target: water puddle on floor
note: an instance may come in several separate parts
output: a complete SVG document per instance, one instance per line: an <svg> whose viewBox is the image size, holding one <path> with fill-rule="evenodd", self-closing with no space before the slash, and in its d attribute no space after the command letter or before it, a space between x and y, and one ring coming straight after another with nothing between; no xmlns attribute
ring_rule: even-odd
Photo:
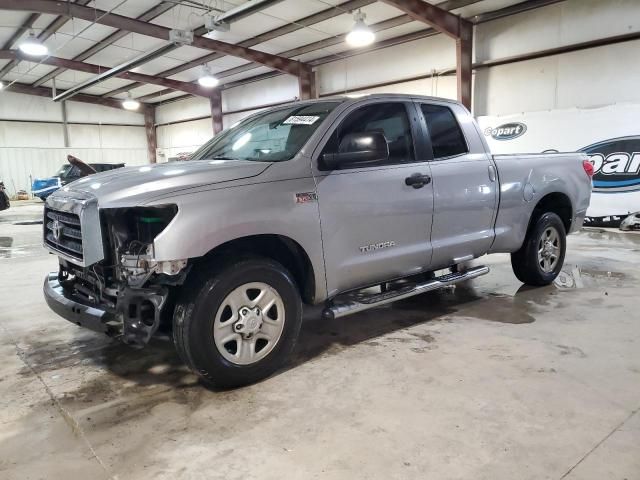
<svg viewBox="0 0 640 480"><path fill-rule="evenodd" d="M45 251L40 240L40 232L30 234L20 235L16 237L0 237L0 259L5 259L23 257L42 255Z"/></svg>
<svg viewBox="0 0 640 480"><path fill-rule="evenodd" d="M607 270L602 270L589 266L565 265L553 284L560 290L573 289L581 289L586 287L603 286L620 286L629 285L629 281L634 281L625 273Z"/></svg>

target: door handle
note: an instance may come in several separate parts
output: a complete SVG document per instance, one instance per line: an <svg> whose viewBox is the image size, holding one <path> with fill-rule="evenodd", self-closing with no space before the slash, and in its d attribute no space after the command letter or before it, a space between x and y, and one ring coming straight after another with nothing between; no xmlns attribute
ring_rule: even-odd
<svg viewBox="0 0 640 480"><path fill-rule="evenodd" d="M495 182L496 180L496 171L494 166L493 165L489 165L488 170L488 175L491 182Z"/></svg>
<svg viewBox="0 0 640 480"><path fill-rule="evenodd" d="M410 176L405 178L405 183L407 186L411 186L415 189L421 188L431 182L431 178L429 175L417 173L415 173Z"/></svg>

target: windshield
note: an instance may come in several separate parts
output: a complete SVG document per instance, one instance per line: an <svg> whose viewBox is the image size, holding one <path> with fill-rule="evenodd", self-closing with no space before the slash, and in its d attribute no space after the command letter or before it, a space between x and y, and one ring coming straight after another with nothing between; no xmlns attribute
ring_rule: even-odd
<svg viewBox="0 0 640 480"><path fill-rule="evenodd" d="M190 160L235 159L263 161L282 161L291 159L300 149L326 117L340 102L323 102L269 111L255 115L224 131L211 140L192 155Z"/></svg>
<svg viewBox="0 0 640 480"><path fill-rule="evenodd" d="M66 178L69 174L73 167L71 164L65 164L57 170L52 177L55 177Z"/></svg>
<svg viewBox="0 0 640 480"><path fill-rule="evenodd" d="M81 170L76 166L69 164L64 164L52 177L58 177L62 179L67 179L79 177L83 176Z"/></svg>

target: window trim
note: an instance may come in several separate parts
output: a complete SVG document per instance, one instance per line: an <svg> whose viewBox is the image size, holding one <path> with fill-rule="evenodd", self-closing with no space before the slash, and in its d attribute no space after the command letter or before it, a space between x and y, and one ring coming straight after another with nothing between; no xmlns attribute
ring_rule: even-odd
<svg viewBox="0 0 640 480"><path fill-rule="evenodd" d="M421 125L423 128L426 147L431 153L429 161L442 161L456 158L468 155L471 153L468 140L464 131L459 122L456 114L450 106L436 102L421 101L419 100L415 102L416 109L421 119ZM421 107L423 105L430 105L448 109L457 124L466 148L466 151L458 154L441 157L436 157L433 148L429 127L425 116Z"/></svg>
<svg viewBox="0 0 640 480"><path fill-rule="evenodd" d="M315 165L318 171L322 174L329 174L333 172L346 172L377 169L381 168L398 167L418 163L422 163L427 160L420 159L420 154L423 149L419 143L422 136L422 132L419 115L413 101L405 99L389 99L381 98L374 101L368 101L364 103L355 103L345 110L340 115L327 130L315 149ZM334 170L324 166L322 160L322 156L327 145L334 134L347 119L350 115L358 110L380 104L403 104L409 124L413 150L413 160L405 162L387 162L376 165L358 166L352 166L342 169Z"/></svg>

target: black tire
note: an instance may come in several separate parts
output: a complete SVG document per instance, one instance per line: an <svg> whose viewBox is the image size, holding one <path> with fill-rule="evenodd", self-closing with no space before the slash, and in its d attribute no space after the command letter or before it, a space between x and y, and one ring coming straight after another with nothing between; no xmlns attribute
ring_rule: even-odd
<svg viewBox="0 0 640 480"><path fill-rule="evenodd" d="M566 250L566 233L564 225L559 216L555 213L547 212L534 219L528 230L526 237L522 246L519 250L511 254L511 262L513 271L516 277L522 282L528 285L535 286L541 286L548 285L553 282L562 269ZM559 239L559 252L555 266L549 271L545 271L539 261L538 253L541 237L551 229L556 229Z"/></svg>
<svg viewBox="0 0 640 480"><path fill-rule="evenodd" d="M178 353L190 369L201 377L206 385L216 388L232 388L251 384L270 376L282 366L290 355L296 344L301 326L302 304L299 292L292 275L280 264L270 259L255 257L242 259L216 268L207 263L192 271L177 301L173 321L173 338ZM280 336L272 350L263 358L249 365L240 365L226 359L215 344L213 329L216 314L227 296L237 288L251 282L262 282L276 290L284 306L284 325Z"/></svg>

